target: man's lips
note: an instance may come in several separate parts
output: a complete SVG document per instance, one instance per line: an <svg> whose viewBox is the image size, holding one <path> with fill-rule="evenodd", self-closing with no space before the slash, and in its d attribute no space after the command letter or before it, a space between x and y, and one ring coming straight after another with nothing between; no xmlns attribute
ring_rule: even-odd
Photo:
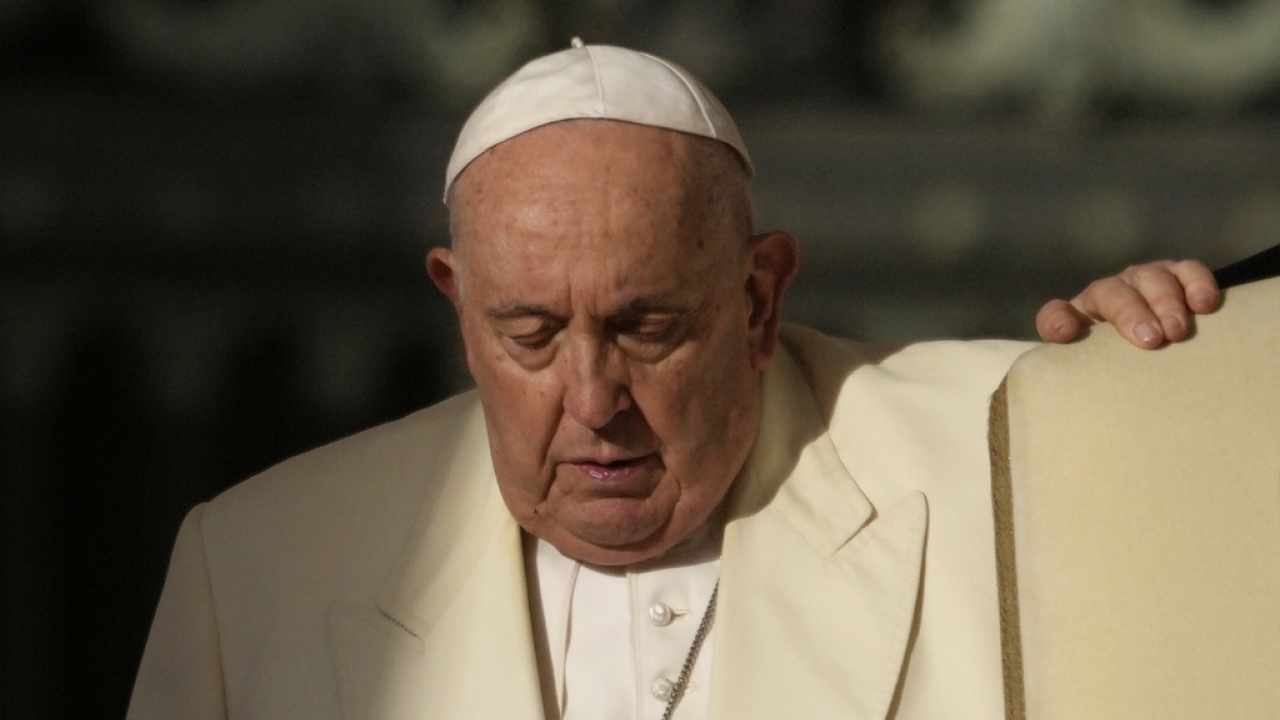
<svg viewBox="0 0 1280 720"><path fill-rule="evenodd" d="M656 461L656 456L652 454L637 457L616 459L598 458L579 458L571 460L566 463L598 487L617 490L630 490L631 486L642 481L645 471Z"/></svg>

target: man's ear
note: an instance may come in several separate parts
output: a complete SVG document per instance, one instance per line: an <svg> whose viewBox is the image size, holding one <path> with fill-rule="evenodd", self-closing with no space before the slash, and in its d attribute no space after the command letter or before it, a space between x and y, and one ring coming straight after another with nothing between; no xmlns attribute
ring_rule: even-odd
<svg viewBox="0 0 1280 720"><path fill-rule="evenodd" d="M471 335L468 331L468 317L463 311L461 300L461 284L460 267L456 252L446 248L433 248L426 256L425 264L427 273L437 287L450 301L455 311L459 326L468 368L475 377L475 367Z"/></svg>
<svg viewBox="0 0 1280 720"><path fill-rule="evenodd" d="M425 264L427 273L439 290L446 295L454 306L458 309L460 300L459 282L456 267L456 257L453 251L449 249L436 247L429 251L426 257Z"/></svg>
<svg viewBox="0 0 1280 720"><path fill-rule="evenodd" d="M745 287L750 304L749 331L751 362L754 369L761 370L768 365L776 349L782 297L790 281L798 268L799 255L796 241L788 234L779 230L752 236L747 247L749 269Z"/></svg>

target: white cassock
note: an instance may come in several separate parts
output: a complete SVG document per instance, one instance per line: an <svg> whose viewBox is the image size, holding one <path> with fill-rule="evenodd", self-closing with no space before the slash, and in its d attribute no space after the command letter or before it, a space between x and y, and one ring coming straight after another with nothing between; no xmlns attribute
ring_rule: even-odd
<svg viewBox="0 0 1280 720"><path fill-rule="evenodd" d="M547 716L545 701L562 702L569 717L599 717L596 703L623 703L626 717L660 718L651 683L678 668L716 572L649 570L615 577L582 569L571 583L553 556L536 568L546 621L546 644L539 652L525 540L497 491L482 410L473 392L295 458L194 509L181 529L131 702L130 720L193 719L537 720ZM764 412L754 448L727 501L713 638L696 668L679 720L839 717L860 720L996 720L1004 715L987 433L988 401L1011 363L1029 344L992 341L927 343L901 348L878 348L841 341L795 326L784 328L779 353L764 374ZM646 623L648 609L658 602L689 613L665 628ZM594 607L623 608L622 612L574 614Z"/></svg>

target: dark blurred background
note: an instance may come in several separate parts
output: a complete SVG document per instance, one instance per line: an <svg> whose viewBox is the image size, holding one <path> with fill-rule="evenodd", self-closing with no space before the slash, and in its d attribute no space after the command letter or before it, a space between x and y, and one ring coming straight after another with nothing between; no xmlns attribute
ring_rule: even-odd
<svg viewBox="0 0 1280 720"><path fill-rule="evenodd" d="M466 113L496 81L535 54L566 47L571 36L647 49L681 62L713 87L735 114L757 161L761 224L788 228L801 239L805 265L788 302L790 316L835 332L868 339L1031 335L1038 304L1139 259L1195 256L1216 266L1280 241L1280 2L1273 0L478 0L0 0L0 622L0 716L6 718L121 717L178 523L189 506L290 454L435 401L467 385L452 318L420 270L424 249L447 241L440 182L453 137Z"/></svg>

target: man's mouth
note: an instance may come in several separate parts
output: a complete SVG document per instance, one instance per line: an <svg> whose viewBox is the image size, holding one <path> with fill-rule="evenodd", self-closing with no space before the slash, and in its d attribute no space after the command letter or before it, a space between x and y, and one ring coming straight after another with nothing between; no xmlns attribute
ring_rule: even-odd
<svg viewBox="0 0 1280 720"><path fill-rule="evenodd" d="M586 459L576 460L570 463L575 468L592 481L606 487L617 488L625 487L632 481L638 478L653 460L654 455L645 455L640 457L614 460L594 459Z"/></svg>

